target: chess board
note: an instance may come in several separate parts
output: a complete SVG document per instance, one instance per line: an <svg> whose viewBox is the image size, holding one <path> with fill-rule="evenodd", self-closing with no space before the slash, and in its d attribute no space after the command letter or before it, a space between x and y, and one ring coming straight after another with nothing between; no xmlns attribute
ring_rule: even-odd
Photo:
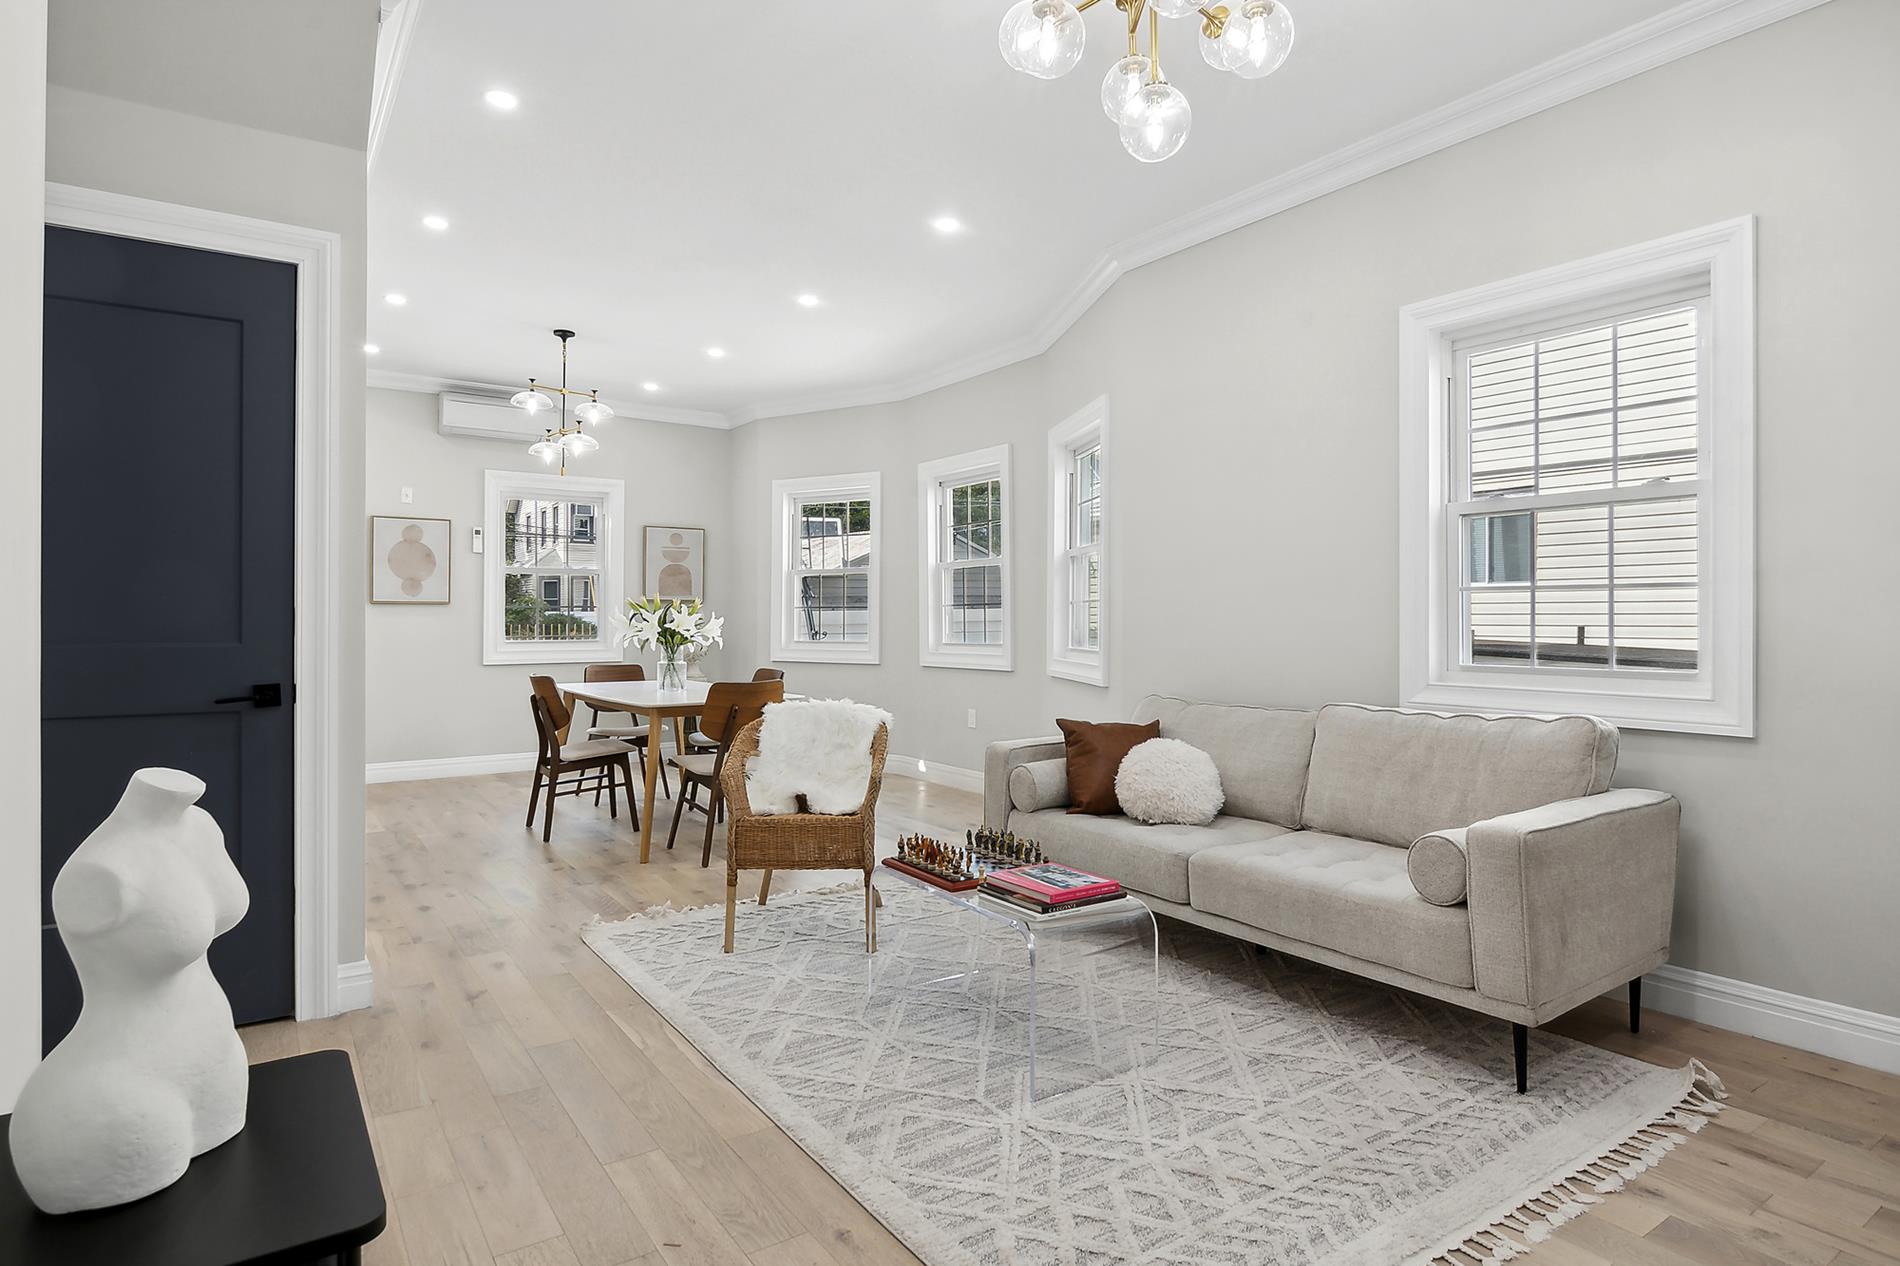
<svg viewBox="0 0 1900 1266"><path fill-rule="evenodd" d="M961 892L977 889L989 872L1038 863L1044 861L1039 844L983 826L967 831L963 845L920 835L899 837L895 855L884 858L882 864L949 891Z"/></svg>

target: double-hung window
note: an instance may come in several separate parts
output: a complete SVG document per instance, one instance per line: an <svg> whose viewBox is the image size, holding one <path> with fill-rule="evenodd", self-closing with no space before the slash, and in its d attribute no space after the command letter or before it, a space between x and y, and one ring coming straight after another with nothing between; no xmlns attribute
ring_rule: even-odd
<svg viewBox="0 0 1900 1266"><path fill-rule="evenodd" d="M859 663L878 663L878 571L881 560L880 474L874 473L777 481L773 484L775 572L772 596L772 658L782 660Z"/></svg>
<svg viewBox="0 0 1900 1266"><path fill-rule="evenodd" d="M489 664L579 662L618 657L611 618L620 608L623 481L508 471L487 471L485 478L484 542L484 662Z"/></svg>
<svg viewBox="0 0 1900 1266"><path fill-rule="evenodd" d="M1402 673L1408 702L1533 712L1591 712L1630 727L1738 734L1752 733L1752 342L1749 222L1740 221L1406 309L1404 324L1406 405L1402 443L1405 514Z"/></svg>
<svg viewBox="0 0 1900 1266"><path fill-rule="evenodd" d="M1106 524L1105 516L1108 439L1108 406L1105 398L1095 401L1051 430L1048 445L1052 553L1049 570L1049 640L1047 670L1051 676L1098 685L1107 685Z"/></svg>
<svg viewBox="0 0 1900 1266"><path fill-rule="evenodd" d="M1009 447L1005 445L922 464L919 468L920 542L920 662L926 666L1010 670L1012 662L1009 586L1009 540L1014 534L1008 521Z"/></svg>

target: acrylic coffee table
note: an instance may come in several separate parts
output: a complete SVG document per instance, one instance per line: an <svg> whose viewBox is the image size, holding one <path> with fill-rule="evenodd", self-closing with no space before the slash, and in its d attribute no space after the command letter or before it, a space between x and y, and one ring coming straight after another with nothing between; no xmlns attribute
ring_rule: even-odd
<svg viewBox="0 0 1900 1266"><path fill-rule="evenodd" d="M1130 946L1145 957L1151 993L1147 1001L1150 1050L1159 1048L1159 983L1158 927L1151 909L1133 895L1068 911L1039 914L973 891L953 892L894 868L879 865L873 871L873 885L894 882L921 892L997 930L1012 933L1019 942L1027 964L1027 1059L1029 1100L1038 1097L1037 1047L1038 1037L1038 950L1053 941L1078 942L1077 963L1109 953L1130 953ZM985 971L980 965L968 971L952 971L928 981L934 986L978 977ZM1130 1044L1138 1055L1139 1041Z"/></svg>

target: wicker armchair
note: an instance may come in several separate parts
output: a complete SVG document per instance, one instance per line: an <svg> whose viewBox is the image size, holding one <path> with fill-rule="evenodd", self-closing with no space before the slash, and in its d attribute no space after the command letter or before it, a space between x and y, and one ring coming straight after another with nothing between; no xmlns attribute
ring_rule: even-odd
<svg viewBox="0 0 1900 1266"><path fill-rule="evenodd" d="M726 917L724 951L732 953L739 869L764 869L758 903L765 906L774 869L861 869L864 875L866 953L876 952L875 894L870 876L875 865L875 813L888 746L888 726L879 726L871 745L871 772L866 797L857 812L847 815L794 814L786 815L754 815L750 809L745 782L746 763L758 751L759 720L744 727L734 739L721 773L722 787L728 808Z"/></svg>

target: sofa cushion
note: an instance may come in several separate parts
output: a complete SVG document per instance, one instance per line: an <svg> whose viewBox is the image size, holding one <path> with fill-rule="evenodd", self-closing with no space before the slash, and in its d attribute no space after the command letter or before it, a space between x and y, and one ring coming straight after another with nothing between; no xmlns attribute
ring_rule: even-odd
<svg viewBox="0 0 1900 1266"><path fill-rule="evenodd" d="M1067 777L1067 759L1049 759L1024 763L1012 769L1009 776L1009 789L1011 805L1017 812L1032 812L1047 808L1067 806L1070 798Z"/></svg>
<svg viewBox="0 0 1900 1266"><path fill-rule="evenodd" d="M1121 813L1115 794L1114 781L1122 759L1139 743L1159 736L1159 726L1154 724L1096 723L1057 719L1057 725L1064 738L1070 801L1067 811L1072 814L1110 815Z"/></svg>
<svg viewBox="0 0 1900 1266"><path fill-rule="evenodd" d="M1153 694L1142 700L1133 714L1135 722L1160 721L1162 737L1182 740L1210 754L1218 770L1226 799L1224 807L1226 814L1272 822L1294 829L1299 825L1313 742L1315 713L1309 710L1203 703Z"/></svg>
<svg viewBox="0 0 1900 1266"><path fill-rule="evenodd" d="M1055 807L1012 818L1011 826L1017 835L1040 843L1046 859L1117 879L1130 889L1184 905L1189 901L1189 859L1201 850L1221 845L1263 840L1287 832L1285 828L1244 818L1221 816L1206 826L1148 825L1121 816L1075 816Z"/></svg>
<svg viewBox="0 0 1900 1266"><path fill-rule="evenodd" d="M1607 790L1615 767L1619 739L1615 728L1597 718L1578 716L1550 718L1443 715L1335 703L1319 710L1301 822L1304 828L1406 848L1422 834Z"/></svg>
<svg viewBox="0 0 1900 1266"><path fill-rule="evenodd" d="M1467 828L1460 827L1430 833L1416 839L1407 850L1406 865L1408 876L1420 896L1435 905L1448 906L1460 904L1466 900L1468 881Z"/></svg>
<svg viewBox="0 0 1900 1266"><path fill-rule="evenodd" d="M1417 895L1406 872L1406 852L1374 842L1311 831L1285 833L1268 840L1228 844L1197 851L1188 862L1193 908L1457 987L1474 986L1470 927L1467 908L1434 906Z"/></svg>

